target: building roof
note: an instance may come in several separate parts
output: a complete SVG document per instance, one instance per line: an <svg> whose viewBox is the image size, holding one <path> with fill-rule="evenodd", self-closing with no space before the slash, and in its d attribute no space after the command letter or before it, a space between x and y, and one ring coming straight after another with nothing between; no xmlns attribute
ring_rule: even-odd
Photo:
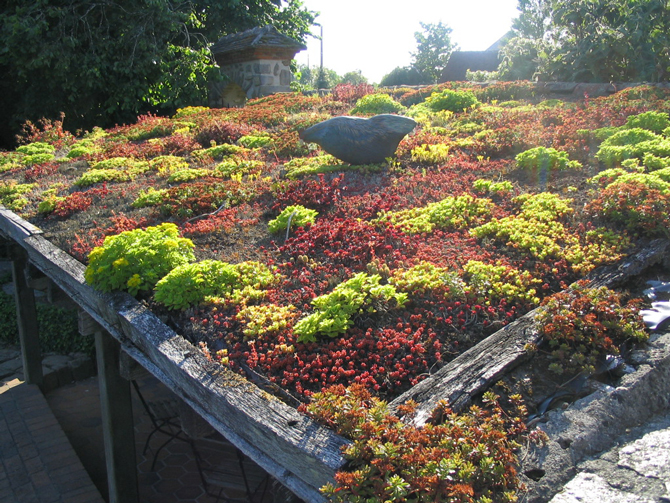
<svg viewBox="0 0 670 503"><path fill-rule="evenodd" d="M273 25L267 25L262 27L258 27L241 32L228 35L221 37L212 47L212 51L213 55L244 51L249 49L262 48L292 49L296 52L306 49L305 45L293 39L278 32Z"/></svg>
<svg viewBox="0 0 670 503"><path fill-rule="evenodd" d="M477 71L496 71L500 63L497 51L458 51L452 53L447 64L442 73L442 82L453 81L466 81L466 70Z"/></svg>

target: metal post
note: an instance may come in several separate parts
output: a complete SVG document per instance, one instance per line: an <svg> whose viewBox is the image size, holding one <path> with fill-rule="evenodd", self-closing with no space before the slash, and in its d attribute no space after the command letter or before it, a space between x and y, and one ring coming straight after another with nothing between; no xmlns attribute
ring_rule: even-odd
<svg viewBox="0 0 670 503"><path fill-rule="evenodd" d="M17 323L21 349L25 383L43 386L42 357L39 340L39 330L36 307L33 289L28 286L25 274L28 263L25 251L16 245L12 251L12 268L15 296Z"/></svg>
<svg viewBox="0 0 670 503"><path fill-rule="evenodd" d="M101 328L95 332L95 337L100 393L103 432L109 491L109 503L137 503L139 500L134 433L134 422L132 410L130 382L121 377L119 370L119 360L120 346L117 340Z"/></svg>

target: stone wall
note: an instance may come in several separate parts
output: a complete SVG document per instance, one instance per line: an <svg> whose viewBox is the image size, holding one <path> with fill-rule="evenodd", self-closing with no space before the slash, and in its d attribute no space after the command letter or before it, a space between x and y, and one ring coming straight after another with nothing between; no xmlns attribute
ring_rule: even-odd
<svg viewBox="0 0 670 503"><path fill-rule="evenodd" d="M229 64L221 67L220 72L229 78L230 82L239 86L249 99L265 96L279 92L286 92L290 91L289 85L292 80L292 74L290 68L290 60L261 59L252 61ZM212 96L213 101L222 101L220 106L224 106L225 97ZM220 93L228 86L225 84L219 88Z"/></svg>

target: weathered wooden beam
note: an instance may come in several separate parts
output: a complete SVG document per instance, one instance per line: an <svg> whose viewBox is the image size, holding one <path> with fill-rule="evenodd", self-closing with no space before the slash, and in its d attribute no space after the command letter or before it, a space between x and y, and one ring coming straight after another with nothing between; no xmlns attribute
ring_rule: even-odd
<svg viewBox="0 0 670 503"><path fill-rule="evenodd" d="M13 255L12 268L15 298L17 325L19 335L25 381L30 384L43 385L42 356L39 338L39 329L36 306L33 289L28 286L25 274L28 264L25 251L21 247L15 246L12 253Z"/></svg>
<svg viewBox="0 0 670 503"><path fill-rule="evenodd" d="M95 332L96 353L98 368L103 434L110 503L139 503L139 496L134 431L134 420L132 410L130 383L121 377L119 370L119 359L120 349L119 342L103 330Z"/></svg>
<svg viewBox="0 0 670 503"><path fill-rule="evenodd" d="M424 425L440 400L447 400L455 411L461 410L470 403L473 396L484 391L503 375L529 358L532 353L528 350L540 342L540 337L535 327L534 319L538 310L532 311L500 330L448 363L437 372L398 397L389 404L391 410L395 410L399 405L411 400L419 403L413 423L417 425ZM588 276L589 285L593 287L617 285L657 264L667 262L670 248L670 241L658 239L652 242L644 249L616 265L599 268Z"/></svg>

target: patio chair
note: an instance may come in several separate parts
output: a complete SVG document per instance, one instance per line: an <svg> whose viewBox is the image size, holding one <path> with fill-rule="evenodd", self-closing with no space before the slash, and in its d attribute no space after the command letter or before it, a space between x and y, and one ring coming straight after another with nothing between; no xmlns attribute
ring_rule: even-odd
<svg viewBox="0 0 670 503"><path fill-rule="evenodd" d="M133 386L142 405L150 419L152 424L152 429L145 442L142 454L146 455L151 440L156 433L164 434L168 438L155 450L151 470L154 471L159 452L173 440L180 440L188 443L193 449L192 440L182 431L178 404L176 400L164 399L153 401L145 399L136 380L131 380Z"/></svg>
<svg viewBox="0 0 670 503"><path fill-rule="evenodd" d="M272 500L269 491L271 477L238 449L222 438L210 437L197 438L193 443L197 466L201 476L206 493L219 501L227 503L261 503Z"/></svg>

